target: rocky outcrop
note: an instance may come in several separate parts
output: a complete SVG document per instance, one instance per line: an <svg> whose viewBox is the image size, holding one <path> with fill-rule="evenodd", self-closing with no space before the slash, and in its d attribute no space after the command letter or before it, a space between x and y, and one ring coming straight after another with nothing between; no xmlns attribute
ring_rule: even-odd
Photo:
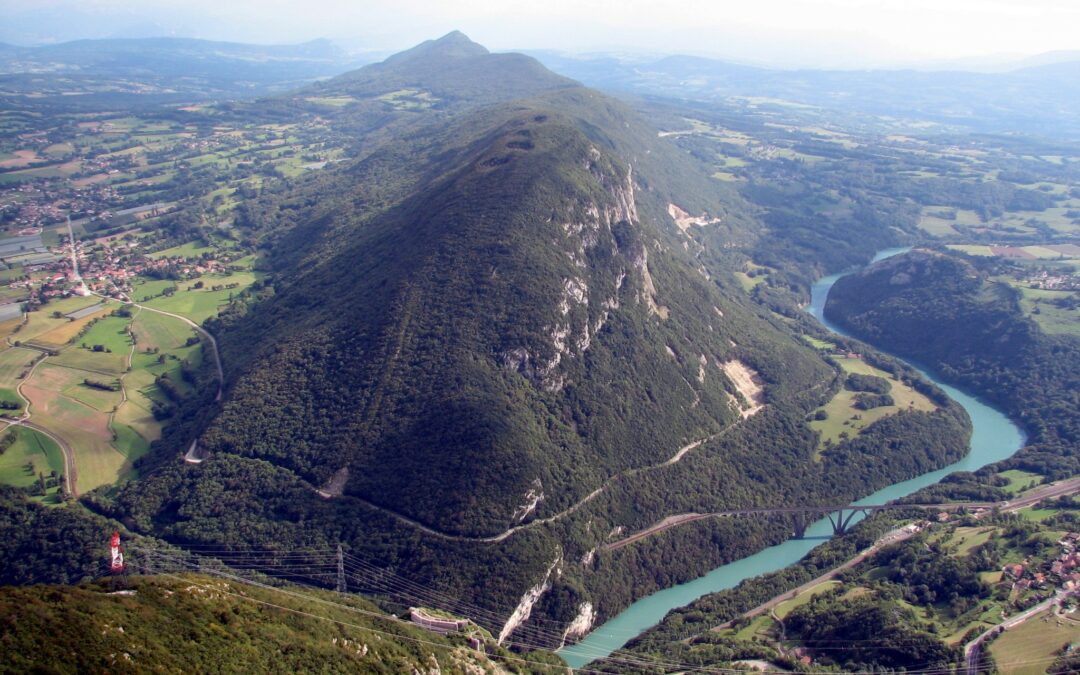
<svg viewBox="0 0 1080 675"><path fill-rule="evenodd" d="M497 641L501 646L511 633L528 620L531 615L532 609L539 600L551 587L550 577L561 559L561 553L556 556L547 570L541 582L531 588L523 595L518 604L500 631Z"/></svg>
<svg viewBox="0 0 1080 675"><path fill-rule="evenodd" d="M566 645L568 641L572 641L583 637L589 633L596 619L597 613L591 602L584 602L579 605L578 613L565 630L563 634L561 647Z"/></svg>

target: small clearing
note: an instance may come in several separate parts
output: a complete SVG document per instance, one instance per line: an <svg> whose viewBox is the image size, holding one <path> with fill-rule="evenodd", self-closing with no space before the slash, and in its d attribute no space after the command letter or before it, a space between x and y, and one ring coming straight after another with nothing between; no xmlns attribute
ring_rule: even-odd
<svg viewBox="0 0 1080 675"><path fill-rule="evenodd" d="M720 218L710 218L705 214L698 216L693 216L683 209L673 203L669 203L668 208L668 212L678 228L684 233L692 226L696 226L700 227L721 222Z"/></svg>
<svg viewBox="0 0 1080 675"><path fill-rule="evenodd" d="M342 467L331 477L323 487L316 491L318 495L326 499L342 496L346 484L348 480L349 474L348 467Z"/></svg>
<svg viewBox="0 0 1080 675"><path fill-rule="evenodd" d="M721 367L725 374L734 385L743 400L741 401L733 397L742 418L746 419L758 413L764 406L764 388L758 373L739 360L733 360L722 363Z"/></svg>

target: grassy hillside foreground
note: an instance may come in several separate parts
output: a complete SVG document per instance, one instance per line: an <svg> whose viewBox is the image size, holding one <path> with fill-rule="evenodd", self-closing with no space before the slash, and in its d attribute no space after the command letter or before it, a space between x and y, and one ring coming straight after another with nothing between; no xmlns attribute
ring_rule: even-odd
<svg viewBox="0 0 1080 675"><path fill-rule="evenodd" d="M468 647L463 636L442 637L385 615L367 601L306 589L265 589L198 575L134 577L126 594L110 594L107 582L70 586L0 587L0 649L4 654L2 672L104 672L154 671L169 672L292 672L427 673L554 672L560 659L548 653L513 654L490 645L491 656Z"/></svg>

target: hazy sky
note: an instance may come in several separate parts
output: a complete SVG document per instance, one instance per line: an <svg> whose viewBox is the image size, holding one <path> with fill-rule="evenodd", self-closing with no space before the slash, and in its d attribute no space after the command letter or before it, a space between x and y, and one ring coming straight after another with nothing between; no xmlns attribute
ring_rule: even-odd
<svg viewBox="0 0 1080 675"><path fill-rule="evenodd" d="M454 0L443 2L415 0L0 0L0 39L23 43L89 37L170 34L216 39L265 42L296 42L327 36L357 49L396 50L456 28L495 50L547 48L574 51L625 49L710 54L753 61L855 65L918 59L946 59L994 54L1034 54L1046 51L1080 49L1080 2L1073 0L637 0Z"/></svg>

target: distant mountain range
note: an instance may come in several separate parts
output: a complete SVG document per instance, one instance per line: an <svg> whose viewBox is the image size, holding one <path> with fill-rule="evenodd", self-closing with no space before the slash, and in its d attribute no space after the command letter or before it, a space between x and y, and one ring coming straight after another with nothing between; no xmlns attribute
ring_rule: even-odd
<svg viewBox="0 0 1080 675"><path fill-rule="evenodd" d="M773 99L765 104L792 104L818 107L826 117L829 111L850 112L889 118L907 118L983 132L1002 133L1025 133L1080 138L1080 52L1056 52L1014 62L1015 68L1006 72L967 72L959 70L783 70L744 65L703 57L676 55L642 61L603 55L576 57L550 52L537 52L533 54L552 70L602 89L716 102L734 97Z"/></svg>
<svg viewBox="0 0 1080 675"><path fill-rule="evenodd" d="M36 47L0 46L0 93L29 97L24 103L38 105L89 106L249 97L290 90L319 79L339 74L359 64L329 41L320 40L297 45L254 45L181 38L148 38L144 39L86 40Z"/></svg>
<svg viewBox="0 0 1080 675"><path fill-rule="evenodd" d="M765 104L811 106L827 117L829 111L914 120L955 128L994 133L1024 133L1080 139L1080 52L1053 52L1021 59L1003 59L993 63L957 61L953 70L781 70L689 55L650 57L602 54L575 56L540 50L532 56L555 72L601 90L717 102L733 98L764 99ZM346 72L364 62L324 39L297 45L255 45L180 38L82 40L33 48L0 44L0 101L10 107L45 107L86 108L250 97L282 92ZM429 83L448 91L464 83L462 65L487 50L465 45L459 32L438 42L439 55L422 74ZM362 89L373 78L383 83L431 54L434 40L385 60L374 69L354 72L333 86ZM501 81L505 96L512 97L522 79L514 76ZM529 74L543 78L539 63L530 60ZM524 56L503 54L505 63ZM471 92L459 91L458 97L467 99Z"/></svg>

